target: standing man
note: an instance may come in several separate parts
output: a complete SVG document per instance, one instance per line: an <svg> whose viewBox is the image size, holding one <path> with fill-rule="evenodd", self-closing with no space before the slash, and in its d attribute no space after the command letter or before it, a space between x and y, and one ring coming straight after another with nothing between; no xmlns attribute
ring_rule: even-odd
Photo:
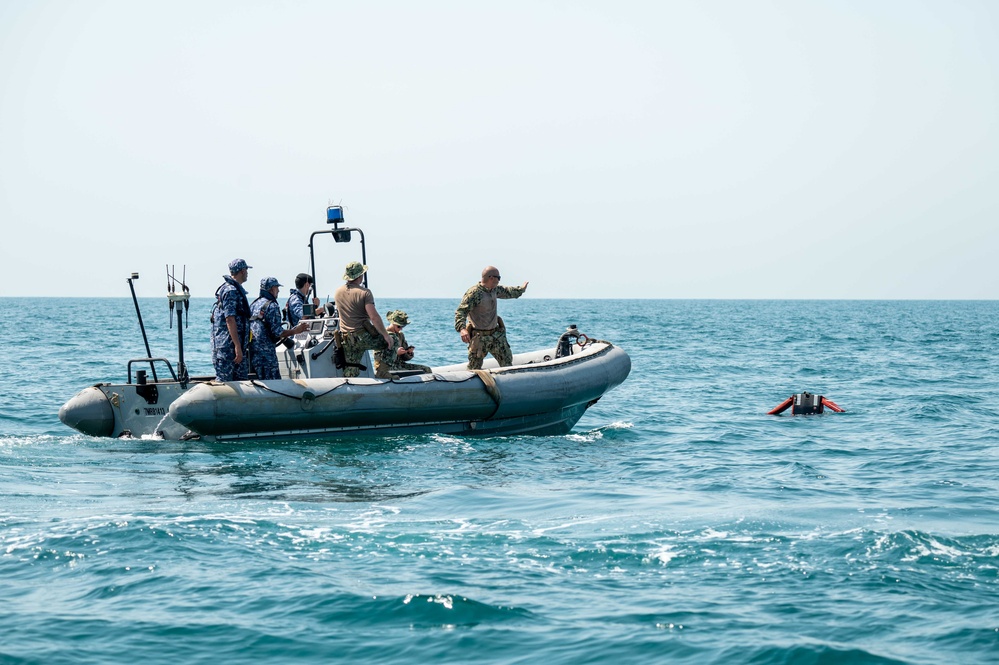
<svg viewBox="0 0 999 665"><path fill-rule="evenodd" d="M275 346L283 339L305 331L309 324L305 321L286 330L282 327L280 309L277 303L277 298L281 285L275 277L266 277L260 281L260 296L250 305L250 327L252 334L250 344L250 352L252 368L260 380L276 380L281 378Z"/></svg>
<svg viewBox="0 0 999 665"><path fill-rule="evenodd" d="M391 350L393 343L376 308L372 292L360 284L368 267L354 261L347 264L343 278L347 282L334 292L334 302L340 317L339 323L346 366L343 370L343 377L357 377L359 372L358 364L365 350ZM392 378L386 366L377 364L375 375L379 378Z"/></svg>
<svg viewBox="0 0 999 665"><path fill-rule="evenodd" d="M485 356L491 353L501 367L510 366L512 362L512 352L507 340L505 326L502 319L497 316L497 299L516 299L523 295L529 285L526 281L519 287L508 287L498 286L501 278L498 268L488 265L482 272L481 281L467 290L455 314L455 328L464 343L468 344L468 370L480 369Z"/></svg>
<svg viewBox="0 0 999 665"><path fill-rule="evenodd" d="M308 295L312 287L313 277L306 273L299 273L295 279L296 288L292 290L286 303L286 307L288 314L289 327L294 328L304 315L304 306L308 299ZM324 311L319 305L319 298L313 295L312 302L315 309L315 316L319 317L323 315Z"/></svg>
<svg viewBox="0 0 999 665"><path fill-rule="evenodd" d="M216 381L235 381L248 379L248 363L243 355L248 343L250 310L245 290L241 285L247 281L249 267L244 259L235 259L229 263L230 276L224 276L224 283L216 290L216 302L213 309L212 319L212 356L216 374Z"/></svg>

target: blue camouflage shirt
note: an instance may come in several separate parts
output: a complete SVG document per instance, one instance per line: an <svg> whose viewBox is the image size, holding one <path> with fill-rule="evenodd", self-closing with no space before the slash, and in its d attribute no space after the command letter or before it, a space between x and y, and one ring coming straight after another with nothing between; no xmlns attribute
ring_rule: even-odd
<svg viewBox="0 0 999 665"><path fill-rule="evenodd" d="M213 349L219 351L230 350L235 353L226 323L226 318L230 316L235 318L237 333L240 337L242 349L246 353L249 334L249 320L250 312L245 289L229 276L224 276L225 282L216 292L217 300L213 310L212 345Z"/></svg>
<svg viewBox="0 0 999 665"><path fill-rule="evenodd" d="M286 304L288 313L289 327L294 328L299 322L304 315L304 305L306 302L306 296L301 293L298 289L292 289Z"/></svg>
<svg viewBox="0 0 999 665"><path fill-rule="evenodd" d="M280 310L275 297L268 291L260 291L260 297L252 303L251 308L250 326L252 331L254 347L268 347L273 350L274 345L278 342L283 331Z"/></svg>

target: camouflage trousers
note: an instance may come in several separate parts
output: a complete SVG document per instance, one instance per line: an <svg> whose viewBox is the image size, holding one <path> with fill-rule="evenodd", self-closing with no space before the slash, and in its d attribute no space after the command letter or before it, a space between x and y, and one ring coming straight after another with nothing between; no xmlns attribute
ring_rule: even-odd
<svg viewBox="0 0 999 665"><path fill-rule="evenodd" d="M275 348L265 342L261 343L257 343L255 338L250 345L251 365L259 380L276 380L280 379L280 371Z"/></svg>
<svg viewBox="0 0 999 665"><path fill-rule="evenodd" d="M512 365L512 351L507 341L505 327L501 326L491 330L485 331L473 330L468 350L468 370L481 369L483 361L487 354L492 354L501 367Z"/></svg>
<svg viewBox="0 0 999 665"><path fill-rule="evenodd" d="M219 349L213 349L212 357L214 366L216 373L215 381L239 381L248 379L249 367L249 362L244 353L243 363L235 364L235 351L231 345L227 348Z"/></svg>
<svg viewBox="0 0 999 665"><path fill-rule="evenodd" d="M359 376L360 369L349 365L359 363L365 351L372 350L382 350L387 348L385 340L379 335L374 335L364 330L353 332L343 332L342 337L345 360L348 366L343 369L343 377L350 378ZM378 378L392 378L387 368L376 362L374 375Z"/></svg>

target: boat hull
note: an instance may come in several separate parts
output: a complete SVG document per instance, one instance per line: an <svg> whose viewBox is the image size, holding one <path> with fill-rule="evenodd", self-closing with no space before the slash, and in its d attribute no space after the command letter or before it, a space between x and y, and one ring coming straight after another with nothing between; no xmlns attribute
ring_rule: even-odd
<svg viewBox="0 0 999 665"><path fill-rule="evenodd" d="M169 414L169 406L189 388L175 381L165 381L146 385L101 383L84 389L60 408L59 417L63 423L89 436L121 438L125 437L179 440L189 432L189 428L174 421ZM155 386L156 392L149 391L149 386Z"/></svg>
<svg viewBox="0 0 999 665"><path fill-rule="evenodd" d="M632 365L624 350L600 341L567 357L555 359L551 349L515 356L515 366L500 368L489 362L483 370L470 371L459 365L436 368L434 373L387 380L368 378L323 378L233 382L195 381L185 387L170 381L140 386L132 384L98 384L79 393L59 411L63 422L88 435L179 440L195 438L210 441L240 441L286 439L326 439L354 435L415 435L435 433L471 436L563 434L571 430L589 406L626 379Z"/></svg>
<svg viewBox="0 0 999 665"><path fill-rule="evenodd" d="M441 433L469 435L556 434L568 432L588 408L608 390L623 382L630 370L630 360L623 350L608 344L588 354L509 367L473 371L453 369L388 381L373 379L319 379L210 383L194 386L170 406L170 417L205 438L218 441L324 437L351 433L371 435Z"/></svg>

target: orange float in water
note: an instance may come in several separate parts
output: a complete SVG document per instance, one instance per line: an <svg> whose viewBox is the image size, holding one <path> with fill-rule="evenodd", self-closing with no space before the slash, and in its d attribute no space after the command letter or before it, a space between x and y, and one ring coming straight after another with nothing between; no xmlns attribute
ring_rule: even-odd
<svg viewBox="0 0 999 665"><path fill-rule="evenodd" d="M824 396L804 392L799 394L794 394L773 409L768 412L768 415L778 415L791 407L791 415L802 415L821 414L826 407L835 412L844 412L845 410Z"/></svg>

